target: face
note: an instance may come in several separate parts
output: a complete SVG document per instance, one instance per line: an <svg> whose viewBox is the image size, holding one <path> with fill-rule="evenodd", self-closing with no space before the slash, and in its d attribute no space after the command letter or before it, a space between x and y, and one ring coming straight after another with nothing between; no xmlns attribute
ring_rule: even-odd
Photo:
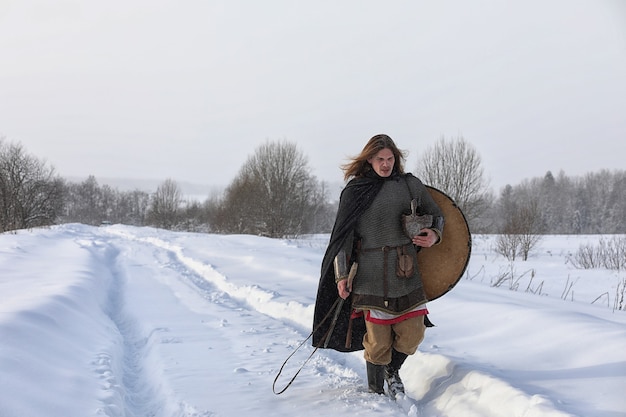
<svg viewBox="0 0 626 417"><path fill-rule="evenodd" d="M375 172L381 177L389 177L392 173L395 162L395 158L393 152L388 148L384 148L378 152L375 156L367 160L371 165Z"/></svg>

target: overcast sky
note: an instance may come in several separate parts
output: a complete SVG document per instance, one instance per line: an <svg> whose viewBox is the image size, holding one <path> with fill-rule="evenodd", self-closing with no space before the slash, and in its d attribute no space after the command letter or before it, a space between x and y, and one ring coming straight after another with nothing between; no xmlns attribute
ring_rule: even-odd
<svg viewBox="0 0 626 417"><path fill-rule="evenodd" d="M340 0L246 0L119 0L97 1L71 0L0 0L0 136L53 165L62 177L86 176L188 181L203 184L228 184L257 146L269 140L294 141L308 158L312 173L322 180L342 181L341 164L360 151L371 135L389 133L400 147L409 151L407 170L414 170L420 153L441 138L464 137L481 155L485 172L495 190L550 171L574 176L605 169L626 169L626 0L408 0L404 1Z"/></svg>

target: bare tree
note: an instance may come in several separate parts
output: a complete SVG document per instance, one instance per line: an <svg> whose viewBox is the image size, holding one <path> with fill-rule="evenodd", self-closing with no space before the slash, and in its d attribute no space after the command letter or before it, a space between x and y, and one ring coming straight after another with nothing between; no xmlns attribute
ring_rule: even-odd
<svg viewBox="0 0 626 417"><path fill-rule="evenodd" d="M492 198L489 189L488 182L485 178L481 159L475 148L462 137L448 140L442 137L433 147L426 149L419 160L415 173L426 184L434 187L446 193L456 202L463 212L472 228L479 227L478 221L485 210L490 206Z"/></svg>
<svg viewBox="0 0 626 417"><path fill-rule="evenodd" d="M316 189L314 199L315 203L313 206L313 212L310 218L312 221L310 225L310 232L315 233L330 233L332 229L338 208L338 200L333 202L328 201L328 185L326 182L322 181Z"/></svg>
<svg viewBox="0 0 626 417"><path fill-rule="evenodd" d="M256 201L255 194L258 188L252 178L249 178L242 170L229 186L226 188L223 199L217 201L213 223L214 227L218 232L240 234L255 234L257 230L255 223L261 215L252 201Z"/></svg>
<svg viewBox="0 0 626 417"><path fill-rule="evenodd" d="M539 198L531 192L532 189L527 187L523 197L518 201L512 201L511 187L506 187L501 198L501 204L499 217L504 220L496 240L496 252L501 254L511 261L515 260L516 255L520 255L525 262L528 258L530 251L538 244L541 239L543 228L541 213L539 207Z"/></svg>
<svg viewBox="0 0 626 417"><path fill-rule="evenodd" d="M102 221L106 219L103 206L103 202L101 196L101 190L99 184L94 176L89 176L86 180L78 184L69 184L67 192L68 196L66 203L65 215L63 219L65 221L76 222L89 225L98 225Z"/></svg>
<svg viewBox="0 0 626 417"><path fill-rule="evenodd" d="M256 234L272 237L280 237L299 234L310 230L315 221L315 216L320 204L324 204L325 199L324 190L310 174L307 158L300 152L294 143L286 142L272 142L268 141L256 149L255 153L245 162L232 184L226 189L225 196L216 219L216 228L223 232Z"/></svg>
<svg viewBox="0 0 626 417"><path fill-rule="evenodd" d="M115 221L125 224L140 226L145 224L150 201L150 196L147 192L139 190L134 190L132 191L121 193L118 203L118 216Z"/></svg>
<svg viewBox="0 0 626 417"><path fill-rule="evenodd" d="M541 220L541 215L537 198L530 198L519 208L518 217L519 228L520 254L525 262L528 258L530 251L538 244L541 239L543 230Z"/></svg>
<svg viewBox="0 0 626 417"><path fill-rule="evenodd" d="M56 175L54 169L46 165L46 163L26 153L20 144L6 144L0 137L0 232L46 225L54 224L62 209L64 184L62 179Z"/></svg>
<svg viewBox="0 0 626 417"><path fill-rule="evenodd" d="M176 182L171 179L166 179L157 189L155 193L152 197L150 208L148 215L148 223L157 227L167 229L173 229L177 222L178 213L182 199L182 194Z"/></svg>
<svg viewBox="0 0 626 417"><path fill-rule="evenodd" d="M515 261L518 253L520 244L518 235L513 233L499 233L496 238L494 251L499 254L503 255L507 259L510 261Z"/></svg>

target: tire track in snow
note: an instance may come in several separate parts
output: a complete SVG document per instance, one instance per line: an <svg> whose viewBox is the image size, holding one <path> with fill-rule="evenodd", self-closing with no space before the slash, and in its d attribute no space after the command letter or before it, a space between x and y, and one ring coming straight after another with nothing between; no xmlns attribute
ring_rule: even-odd
<svg viewBox="0 0 626 417"><path fill-rule="evenodd" d="M102 410L108 417L138 417L159 415L166 405L162 395L159 382L145 371L150 368L145 363L155 333L165 329L154 329L147 335L142 334L136 321L127 311L125 294L126 278L117 267L120 251L112 245L96 241L89 244L76 240L80 245L89 250L102 269L108 272L111 278L108 291L107 314L119 334L119 339L112 347L110 352L100 352L94 362L98 370L107 384L111 393Z"/></svg>
<svg viewBox="0 0 626 417"><path fill-rule="evenodd" d="M306 306L295 301L281 302L274 299L277 295L275 292L266 290L257 285L245 286L238 286L231 282L211 265L192 258L183 253L183 248L157 238L150 237L142 238L127 234L112 231L117 235L126 239L144 243L158 248L170 253L175 268L177 263L184 267L178 271L188 270L191 274L186 274L188 279L199 289L206 293L215 292L216 289L226 294L231 298L244 303L255 311L275 319L292 321L305 328L309 327L312 320L314 306Z"/></svg>

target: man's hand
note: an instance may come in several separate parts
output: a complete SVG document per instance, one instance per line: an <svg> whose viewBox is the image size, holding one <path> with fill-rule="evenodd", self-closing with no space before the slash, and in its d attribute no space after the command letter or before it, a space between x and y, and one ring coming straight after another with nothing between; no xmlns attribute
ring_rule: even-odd
<svg viewBox="0 0 626 417"><path fill-rule="evenodd" d="M339 296L344 300L348 298L352 289L348 287L348 279L343 279L337 283L337 287Z"/></svg>
<svg viewBox="0 0 626 417"><path fill-rule="evenodd" d="M436 232L431 229L425 228L420 230L420 233L412 239L413 244L417 246L424 247L429 247L433 246L437 242L439 238Z"/></svg>

